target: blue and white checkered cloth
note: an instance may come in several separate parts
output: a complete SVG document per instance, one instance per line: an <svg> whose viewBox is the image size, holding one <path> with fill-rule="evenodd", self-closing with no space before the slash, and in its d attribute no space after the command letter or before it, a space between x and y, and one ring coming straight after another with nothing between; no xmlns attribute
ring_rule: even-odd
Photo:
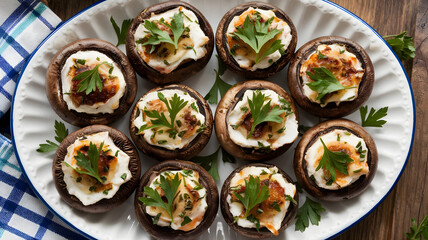
<svg viewBox="0 0 428 240"><path fill-rule="evenodd" d="M86 239L73 231L52 214L34 194L21 171L14 153L12 142L0 133L0 239ZM0 118L9 110L19 73L28 58L38 45L61 21L51 10L37 0L0 0ZM5 121L9 122L2 119L2 126ZM0 129L5 129L4 125Z"/></svg>

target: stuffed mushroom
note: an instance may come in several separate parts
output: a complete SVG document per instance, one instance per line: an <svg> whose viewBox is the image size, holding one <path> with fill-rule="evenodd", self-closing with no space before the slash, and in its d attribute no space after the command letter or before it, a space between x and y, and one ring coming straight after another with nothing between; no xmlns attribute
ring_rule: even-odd
<svg viewBox="0 0 428 240"><path fill-rule="evenodd" d="M297 109L288 93L278 85L266 81L254 80L240 83L230 88L221 100L217 108L215 118L215 125L217 137L221 145L227 152L236 157L241 159L253 161L271 159L282 154L288 149L298 136L298 116Z"/></svg>
<svg viewBox="0 0 428 240"><path fill-rule="evenodd" d="M159 85L162 85L181 82L202 69L208 62L213 52L214 40L212 29L209 23L199 10L193 6L185 2L177 1L170 1L151 6L143 10L133 21L129 29L126 40L126 52L133 66L139 75Z"/></svg>
<svg viewBox="0 0 428 240"><path fill-rule="evenodd" d="M205 146L208 142L212 132L213 124L213 119L210 107L203 97L196 91L184 85L167 85L169 86L155 88L145 94L136 104L132 112L130 119L130 133L134 142L141 151L160 160L171 159L181 159L186 160L198 154Z"/></svg>
<svg viewBox="0 0 428 240"><path fill-rule="evenodd" d="M333 201L338 201L355 197L362 193L368 186L372 180L377 169L378 156L376 146L371 136L359 125L349 120L340 119L323 122L309 129L302 137L296 149L294 159L294 169L298 181L307 192L315 197L322 200Z"/></svg>
<svg viewBox="0 0 428 240"><path fill-rule="evenodd" d="M64 120L71 124L78 126L84 126L94 124L108 124L125 114L132 104L135 98L137 89L137 85L135 73L126 56L118 48L111 44L102 40L96 39L83 39L71 43L62 48L52 59L47 70L46 85L46 92L49 102L56 113Z"/></svg>
<svg viewBox="0 0 428 240"><path fill-rule="evenodd" d="M374 82L374 69L371 61L368 55L362 47L352 40L341 37L326 36L315 39L303 45L297 52L291 62L288 74L288 83L291 94L298 104L305 110L315 115L322 117L333 118L342 117L353 112L361 106L369 97L372 91Z"/></svg>
<svg viewBox="0 0 428 240"><path fill-rule="evenodd" d="M222 188L221 195L221 210L226 223L234 230L247 237L256 238L267 238L276 236L288 226L293 220L297 213L298 205L298 194L292 179L281 169L271 164L254 163L240 167L232 172L226 180ZM256 203L253 199L246 201L250 195L258 196Z"/></svg>
<svg viewBox="0 0 428 240"><path fill-rule="evenodd" d="M216 48L222 61L227 65L229 69L247 78L266 78L275 74L286 66L294 54L297 42L297 34L295 26L289 17L280 9L270 4L259 2L251 2L239 5L228 11L221 20L217 29L216 36Z"/></svg>
<svg viewBox="0 0 428 240"><path fill-rule="evenodd" d="M72 207L78 210L86 212L95 213L106 212L119 205L125 201L132 193L137 186L141 172L140 160L137 151L130 140L122 133L117 130L107 126L101 125L93 125L76 131L67 136L62 142L57 151L53 163L53 176L55 185L62 199Z"/></svg>
<svg viewBox="0 0 428 240"><path fill-rule="evenodd" d="M212 224L217 214L219 197L217 187L212 177L203 168L196 164L191 162L175 160L170 160L155 165L144 174L135 195L134 205L137 217L143 228L151 235L157 239L187 239L194 238L206 231L208 227Z"/></svg>

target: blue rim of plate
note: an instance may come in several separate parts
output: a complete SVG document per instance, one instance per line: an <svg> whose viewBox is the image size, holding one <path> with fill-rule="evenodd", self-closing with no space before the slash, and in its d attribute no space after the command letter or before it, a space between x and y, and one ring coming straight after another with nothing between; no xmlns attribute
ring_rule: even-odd
<svg viewBox="0 0 428 240"><path fill-rule="evenodd" d="M378 203L376 203L374 207L356 221L342 230L332 235L327 239L331 239L338 236L358 223L366 217L378 207L387 197L400 179L409 159L413 145L414 135L415 131L416 117L414 96L411 84L408 76L400 60L396 54L377 31L357 15L341 6L328 0L321 0L324 2L331 5L357 19L371 30L377 37L381 39L384 43L394 55L397 61L398 61L405 76L409 87L412 102L413 118L413 122L412 135L408 152L406 159L402 168L395 181L391 187ZM44 199L37 190L29 179L27 174L24 170L22 163L16 149L13 124L13 115L15 98L17 89L22 76L22 73L17 81L12 101L10 118L11 136L15 154L22 171L28 183L37 196L49 210L65 223L84 236L91 239L95 239L94 237L76 227L52 208ZM61 22L37 47L30 56L23 67L21 73L25 71L29 63L35 54L47 40L51 38L55 33L69 22L82 14L106 0L101 0L98 2L93 4L79 12L64 22Z"/></svg>

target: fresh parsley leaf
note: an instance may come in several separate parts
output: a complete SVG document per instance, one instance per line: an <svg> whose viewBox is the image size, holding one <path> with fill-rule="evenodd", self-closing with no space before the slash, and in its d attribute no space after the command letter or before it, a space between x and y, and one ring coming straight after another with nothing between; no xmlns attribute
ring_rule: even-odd
<svg viewBox="0 0 428 240"><path fill-rule="evenodd" d="M79 151L77 151L77 155L74 156L77 166L78 166L84 170L81 170L73 167L64 161L63 162L66 166L70 167L79 173L88 175L93 177L99 181L101 183L103 183L103 181L100 177L98 171L98 163L100 154L104 145L103 141L97 149L97 146L93 143L91 141L89 146L88 153L88 158L86 155Z"/></svg>
<svg viewBox="0 0 428 240"><path fill-rule="evenodd" d="M252 99L248 99L249 106L251 111L251 115L253 120L253 123L250 131L247 136L247 139L252 135L257 125L263 122L267 122L271 121L272 122L281 123L283 119L280 115L287 111L282 109L278 106L276 106L271 109L270 105L271 101L270 99L265 105L264 103L266 96L259 91L254 91Z"/></svg>
<svg viewBox="0 0 428 240"><path fill-rule="evenodd" d="M181 36L185 30L183 19L183 13L180 11L179 13L175 13L171 20L170 24L166 23L162 18L159 22L167 27L172 31L173 35L173 40L167 31L163 31L159 29L154 21L145 20L144 25L150 35L147 41L141 45L152 45L150 52L151 54L155 50L154 46L158 45L163 42L173 44L176 50L178 47L178 41Z"/></svg>
<svg viewBox="0 0 428 240"><path fill-rule="evenodd" d="M370 110L370 112L366 119L366 117L368 110L368 106L364 106L360 108L360 114L363 128L364 127L381 127L388 121L384 120L379 120L382 118L386 116L387 115L388 107L383 107L376 111L373 107Z"/></svg>
<svg viewBox="0 0 428 240"><path fill-rule="evenodd" d="M198 156L194 157L189 161L192 161L200 165L206 170L208 171L208 172L213 178L216 181L220 179L218 171L218 155L220 148L220 146L213 154L206 156Z"/></svg>
<svg viewBox="0 0 428 240"><path fill-rule="evenodd" d="M87 95L97 90L97 88L100 93L102 91L103 83L100 77L99 72L98 70L100 66L104 64L108 64L107 62L103 62L93 67L95 68L82 72L75 76L72 80L74 81L81 80L78 84L78 92L83 92L84 90L86 95Z"/></svg>
<svg viewBox="0 0 428 240"><path fill-rule="evenodd" d="M320 139L321 143L322 143L324 148L324 152L322 157L316 169L317 172L321 167L324 169L328 170L331 176L331 180L334 181L336 180L336 170L346 175L348 175L348 168L347 163L349 163L353 162L353 160L348 154L341 152L333 152L328 149L321 138Z"/></svg>
<svg viewBox="0 0 428 240"><path fill-rule="evenodd" d="M160 178L160 186L164 193L167 201L165 202L160 195L157 190L151 188L147 186L144 187L144 194L147 196L138 198L144 205L163 208L169 215L171 218L172 223L173 221L172 211L173 209L173 202L177 194L178 188L182 181L179 179L179 175L178 173L172 178L165 178L161 173Z"/></svg>
<svg viewBox="0 0 428 240"><path fill-rule="evenodd" d="M54 124L56 134L55 139L58 143L61 143L66 136L68 136L69 132L67 128L65 127L64 123L55 120L55 126ZM49 140L46 140L47 143L39 144L39 148L35 151L40 152L48 152L56 150L59 146L55 143Z"/></svg>
<svg viewBox="0 0 428 240"><path fill-rule="evenodd" d="M172 98L168 101L161 92L157 93L159 99L164 102L167 108L171 122L168 120L163 112L161 113L155 110L150 111L145 109L144 112L148 117L152 119L151 121L152 125L150 127L146 124L140 127L139 132L149 129L159 127L166 127L172 130L174 130L175 119L178 113L187 105L188 101L185 101L175 93Z"/></svg>
<svg viewBox="0 0 428 240"><path fill-rule="evenodd" d="M221 147L222 154L222 158L223 162L236 163L236 159L225 150L222 148Z"/></svg>
<svg viewBox="0 0 428 240"><path fill-rule="evenodd" d="M248 217L251 210L259 204L269 198L269 191L268 186L267 186L263 184L262 188L260 188L260 181L259 177L254 178L251 174L248 182L245 178L245 191L243 196L239 194L235 191L234 194L243 205L244 205L245 209L245 213L244 218Z"/></svg>
<svg viewBox="0 0 428 240"><path fill-rule="evenodd" d="M422 238L426 240L428 240L428 215L426 215L422 221L418 227L418 225L415 219L411 218L412 225L410 228L410 232L406 233L406 237L411 240L421 240Z"/></svg>
<svg viewBox="0 0 428 240"><path fill-rule="evenodd" d="M220 76L222 76L226 70L226 66L225 65L218 56L219 55L216 55L218 62L218 71L214 70L216 73L216 79L214 84L210 90L204 98L210 103L213 104L217 104L218 102L218 92L220 92L220 96L223 97L224 95L232 85L229 84L223 81Z"/></svg>
<svg viewBox="0 0 428 240"><path fill-rule="evenodd" d="M126 38L127 33L131 24L133 20L134 19L126 19L122 21L121 30L119 27L112 16L111 15L110 21L116 33L118 41L116 45L117 46L122 45L120 44L125 44Z"/></svg>
<svg viewBox="0 0 428 240"><path fill-rule="evenodd" d="M326 94L338 91L338 90L354 88L355 87L344 87L337 79L327 68L323 67L319 68L312 68L312 70L316 73L314 74L308 71L306 72L309 77L314 81L307 84L309 88L310 88L314 91L318 92L318 96L317 96L316 100L319 100L323 98Z"/></svg>
<svg viewBox="0 0 428 240"><path fill-rule="evenodd" d="M394 35L385 36L383 37L385 40L391 47L400 59L404 61L412 59L415 57L415 49L413 37L409 36L406 36L407 32L408 31L405 31L400 34Z"/></svg>
<svg viewBox="0 0 428 240"><path fill-rule="evenodd" d="M235 32L232 35L237 37L250 46L254 50L256 54L256 58L255 62L256 64L267 55L271 54L280 49L284 46L280 40L276 40L267 50L260 55L262 47L269 41L275 37L275 36L283 31L275 28L269 31L269 28L274 18L271 18L266 21L262 22L258 19L253 20L255 21L250 20L248 14L242 27L237 27Z"/></svg>
<svg viewBox="0 0 428 240"><path fill-rule="evenodd" d="M318 225L318 224L321 219L320 213L318 212L322 212L326 210L321 206L321 204L312 200L308 197L307 196L305 203L298 209L296 217L295 230L300 230L298 231L304 232L305 230L309 225L309 221L310 219L312 225Z"/></svg>

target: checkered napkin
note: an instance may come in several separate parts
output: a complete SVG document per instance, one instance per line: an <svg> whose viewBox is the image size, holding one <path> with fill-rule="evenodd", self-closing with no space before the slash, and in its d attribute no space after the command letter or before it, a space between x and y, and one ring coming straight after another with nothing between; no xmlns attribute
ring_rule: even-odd
<svg viewBox="0 0 428 240"><path fill-rule="evenodd" d="M71 230L48 210L32 191L20 169L10 140L0 133L0 239L86 239ZM0 0L0 118L7 112L10 106L19 73L29 56L43 39L62 21L43 4L36 0ZM9 122L2 119L2 125ZM3 131L6 126L0 126Z"/></svg>

